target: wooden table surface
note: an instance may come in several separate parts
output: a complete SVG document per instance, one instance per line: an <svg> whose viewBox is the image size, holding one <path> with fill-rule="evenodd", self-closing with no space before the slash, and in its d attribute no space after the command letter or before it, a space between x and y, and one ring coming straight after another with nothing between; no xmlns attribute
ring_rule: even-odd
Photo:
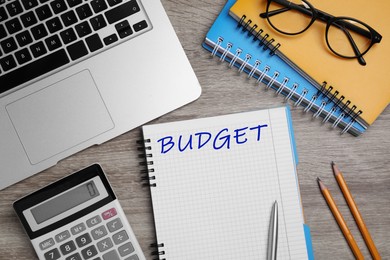
<svg viewBox="0 0 390 260"><path fill-rule="evenodd" d="M338 130L330 130L330 124L321 125L320 120L313 120L311 114L305 114L301 107L292 107L293 124L299 157L298 174L306 223L311 227L312 240L316 259L354 259L345 240L317 186L316 179L319 175L329 187L360 248L366 257L370 259L369 253L338 186L332 174L330 162L335 161L343 173L363 217L383 259L390 259L390 172L389 168L390 150L390 107L386 109L366 133L359 137L354 137L348 134L340 135ZM100 163L105 170L139 241L148 259L152 259L149 246L154 240L154 229L149 188L143 187L140 181L140 169L136 142L141 136L140 127L99 146L91 147L60 162L56 166L5 189L0 192L0 259L38 259L12 208L12 202L21 197L60 178L95 162ZM151 122L156 123L211 116L267 108L284 105L282 97L275 97L274 91L265 91L263 87L241 75L234 69L228 69L227 65L211 58L209 53L200 47L205 35L224 4L226 0L161 0L167 12L186 53L200 82L203 91L200 99Z"/></svg>

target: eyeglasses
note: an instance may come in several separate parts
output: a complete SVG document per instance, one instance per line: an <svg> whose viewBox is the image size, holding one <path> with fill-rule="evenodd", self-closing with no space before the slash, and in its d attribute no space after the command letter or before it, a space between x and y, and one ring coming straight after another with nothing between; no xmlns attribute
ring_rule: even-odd
<svg viewBox="0 0 390 260"><path fill-rule="evenodd" d="M329 49L335 54L341 57L351 59L356 58L361 65L367 65L363 57L375 43L379 43L383 37L380 34L367 24L354 18L346 17L336 17L315 8L307 0L268 0L266 12L260 14L260 18L266 18L270 25L277 31L283 34L290 35L296 35L304 32L318 19L327 23L325 34L326 42Z"/></svg>

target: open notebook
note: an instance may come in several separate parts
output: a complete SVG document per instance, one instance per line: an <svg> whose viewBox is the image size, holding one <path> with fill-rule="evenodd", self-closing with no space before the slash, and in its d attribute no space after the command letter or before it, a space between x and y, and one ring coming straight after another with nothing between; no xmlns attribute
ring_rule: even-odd
<svg viewBox="0 0 390 260"><path fill-rule="evenodd" d="M260 30L264 30L281 45L275 53L277 55L293 66L306 77L314 79L319 89L323 82L327 82L325 88L329 96L333 96L337 90L336 99L344 95L343 103L349 102L348 108L357 107L353 110L361 113L357 120L365 125L371 125L390 102L390 78L388 74L388 59L390 55L390 17L388 13L390 9L390 1L371 1L361 0L327 1L313 0L309 1L314 7L336 16L349 16L360 20L371 26L383 36L380 43L375 45L364 55L367 65L363 66L358 63L357 59L344 59L333 54L325 44L325 30L326 24L317 20L306 32L293 36L285 35L277 32L271 27L266 19L260 18L259 14L266 11L267 0L238 0L230 9L230 15L239 22L247 26L247 29L255 34ZM279 17L288 19L288 15ZM295 22L286 19L286 23Z"/></svg>
<svg viewBox="0 0 390 260"><path fill-rule="evenodd" d="M268 231L272 205L276 199L279 205L279 236L277 253L279 259L312 259L312 252L310 234L304 222L296 170L296 153L289 109L285 107L168 123L143 126L148 177L148 183L151 187L151 193L157 240L161 259L266 259Z"/></svg>

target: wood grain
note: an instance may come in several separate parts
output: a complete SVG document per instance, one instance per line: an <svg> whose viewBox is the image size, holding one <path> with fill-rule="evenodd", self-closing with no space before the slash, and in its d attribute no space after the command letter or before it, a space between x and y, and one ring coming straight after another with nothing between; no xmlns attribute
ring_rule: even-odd
<svg viewBox="0 0 390 260"><path fill-rule="evenodd" d="M365 257L371 259L368 251L333 175L330 163L335 161L343 173L361 213L383 259L390 259L390 172L389 168L390 150L390 108L386 109L368 131L358 138L347 134L340 136L339 131L330 130L329 124L322 125L319 120L313 120L311 114L304 114L301 108L292 107L293 124L299 157L298 172L305 218L311 229L314 250L316 259L353 259L353 256L322 196L316 182L318 175L325 181ZM151 260L149 244L154 242L154 228L149 189L142 186L140 182L140 170L136 140L142 135L138 128L98 146L91 147L60 162L55 166L10 187L0 192L0 259L37 259L27 236L24 232L12 209L12 202L21 197L62 177L95 162L99 162L105 170L146 255ZM204 91L198 100L151 122L156 123L211 116L267 108L284 105L282 97L275 97L274 91L267 91L233 69L228 69L226 64L210 58L210 54L200 46L205 35L224 4L225 0L162 0L164 6Z"/></svg>

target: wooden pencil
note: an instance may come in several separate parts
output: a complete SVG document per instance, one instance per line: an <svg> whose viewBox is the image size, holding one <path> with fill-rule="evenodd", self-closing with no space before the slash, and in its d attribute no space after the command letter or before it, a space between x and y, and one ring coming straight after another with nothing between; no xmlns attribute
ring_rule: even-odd
<svg viewBox="0 0 390 260"><path fill-rule="evenodd" d="M321 191L332 213L342 232L351 250L355 257L355 258L360 260L364 258L357 244L346 223L343 217L338 209L332 196L328 189L323 183L320 178L317 178L318 183Z"/></svg>
<svg viewBox="0 0 390 260"><path fill-rule="evenodd" d="M342 192L347 203L355 220L360 231L366 244L373 259L376 260L382 259L367 228L354 200L345 180L341 172L338 168L334 162L332 162L332 167L334 175Z"/></svg>

